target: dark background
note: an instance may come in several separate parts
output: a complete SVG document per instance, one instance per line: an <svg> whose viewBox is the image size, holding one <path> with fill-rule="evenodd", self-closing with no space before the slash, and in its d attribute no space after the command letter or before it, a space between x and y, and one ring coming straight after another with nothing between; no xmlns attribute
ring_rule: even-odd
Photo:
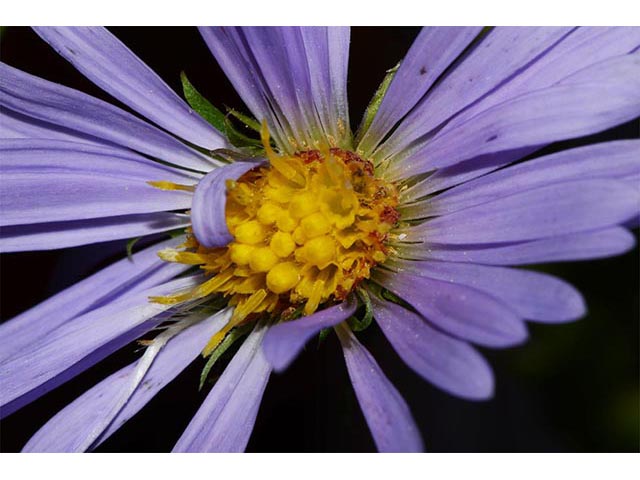
<svg viewBox="0 0 640 480"><path fill-rule="evenodd" d="M429 451L639 451L639 261L637 248L629 254L611 259L538 267L572 282L585 296L590 313L579 322L555 326L530 324L530 341L517 349L485 351L496 374L496 394L492 401L470 402L454 398L431 386L403 365L375 324L359 336L411 407ZM350 385L337 340L332 334L319 349L315 340L285 374L272 374L247 451L356 451L374 451L374 445ZM6 320L124 255L125 241L55 251L1 255L1 320ZM179 72L184 69L192 83L218 107L244 108L241 101L217 65L194 28L112 28L113 32L180 93ZM197 385L203 361L199 359L97 450L104 452L169 451L208 392L198 392ZM348 89L353 129L385 73L406 53L419 28L355 28L352 33ZM18 451L35 431L59 410L106 375L134 360L140 352L134 344L0 422L0 451ZM118 103L79 74L29 29L11 28L2 31L1 60L41 77L77 88L104 99ZM557 145L547 151L606 140L639 137L637 120L599 135Z"/></svg>

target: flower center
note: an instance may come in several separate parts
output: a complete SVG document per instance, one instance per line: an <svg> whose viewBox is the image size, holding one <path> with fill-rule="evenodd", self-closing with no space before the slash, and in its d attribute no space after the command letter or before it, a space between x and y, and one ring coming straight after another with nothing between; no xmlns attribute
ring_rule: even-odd
<svg viewBox="0 0 640 480"><path fill-rule="evenodd" d="M342 301L363 280L369 278L372 267L386 259L388 252L384 241L398 219L396 190L393 185L375 177L372 163L362 159L352 152L334 148L323 151L314 150L302 151L290 156L276 155L265 141L268 164L254 168L235 181L227 180L226 223L233 240L224 248L205 248L192 233L184 245L185 251L165 250L160 255L166 260L197 265L211 278L189 293L158 299L164 303L175 303L200 298L217 293L229 298L229 304L236 307L230 325L208 348L213 349L227 331L254 314L264 313L288 316L297 311L306 315L313 314L322 303Z"/></svg>

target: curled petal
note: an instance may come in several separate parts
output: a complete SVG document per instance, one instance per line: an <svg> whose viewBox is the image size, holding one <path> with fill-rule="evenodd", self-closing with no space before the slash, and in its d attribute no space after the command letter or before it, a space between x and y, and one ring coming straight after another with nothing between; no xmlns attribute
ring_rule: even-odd
<svg viewBox="0 0 640 480"><path fill-rule="evenodd" d="M257 164L242 162L237 162L216 169L207 174L199 183L194 194L191 214L193 231L200 244L210 248L215 247L221 247L226 245L234 239L227 228L225 210L227 189L226 180L235 180L251 169L255 168Z"/></svg>

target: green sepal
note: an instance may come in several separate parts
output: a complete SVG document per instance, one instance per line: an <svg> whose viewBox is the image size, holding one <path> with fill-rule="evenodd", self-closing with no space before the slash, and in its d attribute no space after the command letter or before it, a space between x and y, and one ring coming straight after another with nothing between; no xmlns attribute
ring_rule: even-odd
<svg viewBox="0 0 640 480"><path fill-rule="evenodd" d="M319 332L318 341L318 350L322 344L323 344L327 337L330 333L332 329L333 328L324 328Z"/></svg>
<svg viewBox="0 0 640 480"><path fill-rule="evenodd" d="M264 151L262 143L259 139L252 138L239 131L233 124L229 117L225 117L225 125L227 137L230 143L236 147L241 149L250 154L256 156Z"/></svg>
<svg viewBox="0 0 640 480"><path fill-rule="evenodd" d="M217 361L227 350L233 343L248 333L252 329L253 325L247 324L235 328L228 333L224 339L213 351L210 355L204 368L203 369L200 377L199 390L201 390L208 376L210 371Z"/></svg>
<svg viewBox="0 0 640 480"><path fill-rule="evenodd" d="M185 228L178 228L180 229L176 229L165 232L165 234L169 235L170 238L176 238L185 234L186 233Z"/></svg>
<svg viewBox="0 0 640 480"><path fill-rule="evenodd" d="M225 120L225 115L198 92L198 91L189 81L184 71L180 75L184 95L188 103L195 111L220 132L226 135Z"/></svg>
<svg viewBox="0 0 640 480"><path fill-rule="evenodd" d="M400 66L400 62L387 71L383 80L376 91L367 107L361 124L357 134L355 143L358 144L366 132L373 121L390 85L394 77Z"/></svg>
<svg viewBox="0 0 640 480"><path fill-rule="evenodd" d="M358 288L357 292L358 296L362 303L365 308L364 317L360 319L354 316L350 317L347 321L353 332L359 332L364 330L370 326L373 318L373 308L371 300L366 290Z"/></svg>
<svg viewBox="0 0 640 480"><path fill-rule="evenodd" d="M249 128L253 130L259 134L261 130L261 124L256 120L233 109L228 109L228 113L237 119L242 122Z"/></svg>
<svg viewBox="0 0 640 480"><path fill-rule="evenodd" d="M128 259L132 261L133 248L134 246L142 237L136 237L127 241L126 247L126 251Z"/></svg>

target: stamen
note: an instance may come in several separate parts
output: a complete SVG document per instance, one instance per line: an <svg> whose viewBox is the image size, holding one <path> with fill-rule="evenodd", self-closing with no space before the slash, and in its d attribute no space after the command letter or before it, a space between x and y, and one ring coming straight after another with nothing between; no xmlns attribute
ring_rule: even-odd
<svg viewBox="0 0 640 480"><path fill-rule="evenodd" d="M322 151L310 150L290 155L278 155L270 146L268 129L263 122L261 136L269 165L254 168L237 180L227 182L226 222L233 239L226 247L210 249L201 245L192 234L180 248L161 250L160 255L164 260L199 266L211 278L191 291L155 300L170 304L198 300L214 294L225 296L236 309L229 323L211 339L204 351L205 355L213 351L231 329L240 324L267 315L278 317L285 312L296 310L308 315L313 314L321 305L344 300L362 281L368 279L372 268L385 260L389 252L386 243L389 233L398 221L396 187L375 177L372 164L353 153L335 148Z"/></svg>

